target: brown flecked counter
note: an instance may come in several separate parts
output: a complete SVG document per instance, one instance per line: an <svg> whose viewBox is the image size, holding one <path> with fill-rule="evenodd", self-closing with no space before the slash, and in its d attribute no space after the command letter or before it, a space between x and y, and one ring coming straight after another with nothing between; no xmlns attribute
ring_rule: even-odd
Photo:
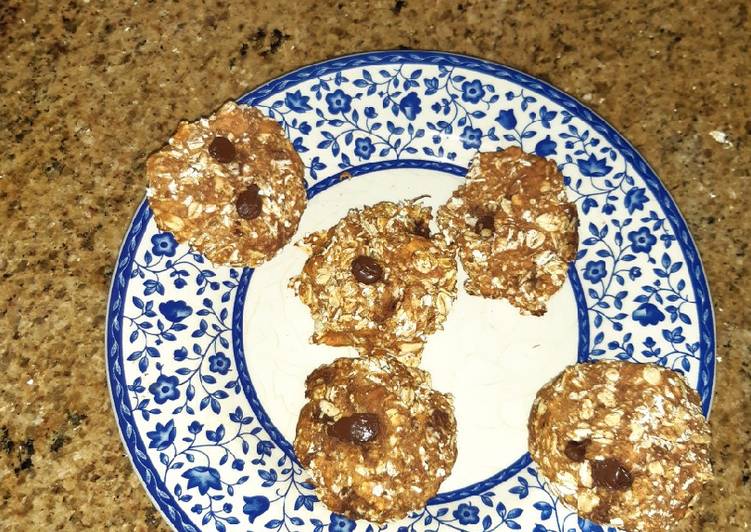
<svg viewBox="0 0 751 532"><path fill-rule="evenodd" d="M630 140L661 177L684 214L704 260L716 308L718 369L716 395L711 419L716 480L709 485L683 530L731 531L748 529L751 523L751 331L749 254L751 170L751 30L747 1L707 2L569 2L553 8L541 2L407 0L363 2L325 1L236 2L82 1L59 2L0 2L0 273L0 527L4 530L168 530L132 470L117 432L106 385L103 346L106 296L120 242L143 193L145 157L162 143L181 118L193 119L269 79L299 66L349 52L402 47L456 51L503 63L548 81L592 107Z"/></svg>

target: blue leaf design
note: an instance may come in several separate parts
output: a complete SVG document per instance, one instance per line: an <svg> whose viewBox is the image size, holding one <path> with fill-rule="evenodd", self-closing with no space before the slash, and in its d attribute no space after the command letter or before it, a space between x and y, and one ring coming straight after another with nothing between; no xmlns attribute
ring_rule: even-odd
<svg viewBox="0 0 751 532"><path fill-rule="evenodd" d="M553 511L553 507L549 504L541 501L534 504L533 506L539 511L541 515L541 519L546 520L551 516Z"/></svg>

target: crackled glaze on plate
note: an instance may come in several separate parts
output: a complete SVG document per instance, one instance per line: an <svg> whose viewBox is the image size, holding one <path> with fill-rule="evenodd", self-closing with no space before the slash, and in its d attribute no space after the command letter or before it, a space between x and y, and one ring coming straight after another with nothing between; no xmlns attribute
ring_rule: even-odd
<svg viewBox="0 0 751 532"><path fill-rule="evenodd" d="M155 227L146 203L141 205L126 236L115 270L108 308L107 365L113 403L126 448L147 490L172 526L180 530L484 530L602 530L559 504L539 479L526 451L524 422L535 389L570 362L595 358L618 358L635 362L654 361L682 372L700 394L706 414L710 408L714 375L714 333L711 303L697 251L671 198L642 158L600 118L558 90L514 70L472 58L429 52L385 52L350 56L307 67L260 87L239 100L257 106L282 124L304 160L310 204L300 232L329 226L348 208L379 200L432 194L425 202L436 205L456 186L475 150L490 150L515 145L555 160L566 178L568 197L578 205L581 247L567 281L544 318L521 317L503 301L485 301L461 293L444 329L429 340L423 365L433 373L436 387L455 394L459 429L459 456L455 470L431 504L400 522L381 527L331 514L318 502L289 445L302 396L302 377L318 364L351 351L307 344L312 327L308 314L286 287L286 280L305 259L292 247L255 271L215 267ZM343 169L353 174L352 180L340 181Z"/></svg>

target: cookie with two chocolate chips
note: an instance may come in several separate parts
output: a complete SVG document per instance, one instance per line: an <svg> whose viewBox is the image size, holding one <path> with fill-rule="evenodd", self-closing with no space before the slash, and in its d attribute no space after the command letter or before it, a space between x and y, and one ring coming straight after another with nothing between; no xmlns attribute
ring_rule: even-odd
<svg viewBox="0 0 751 532"><path fill-rule="evenodd" d="M274 256L289 240L296 231L306 203L306 195L303 174L304 168L299 156L277 122L266 117L256 108L228 102L213 115L196 121L181 123L167 144L147 160L148 197L158 228L174 233L178 242L189 245L215 263L237 266L256 266Z"/></svg>
<svg viewBox="0 0 751 532"><path fill-rule="evenodd" d="M442 482L450 474L456 458L456 425L451 398L432 389L429 373L407 366L387 355L360 358L341 358L312 372L306 380L306 403L300 413L294 445L296 456L311 475L318 496L330 510L353 519L366 519L379 523L402 517L412 510L423 507L427 501L436 494Z"/></svg>
<svg viewBox="0 0 751 532"><path fill-rule="evenodd" d="M653 532L668 530L688 512L692 502L712 475L709 457L709 427L702 413L698 394L674 371L652 364L639 364L617 361L600 361L570 366L538 392L529 417L529 449L542 477L547 480L552 491L582 516L598 523L632 531Z"/></svg>

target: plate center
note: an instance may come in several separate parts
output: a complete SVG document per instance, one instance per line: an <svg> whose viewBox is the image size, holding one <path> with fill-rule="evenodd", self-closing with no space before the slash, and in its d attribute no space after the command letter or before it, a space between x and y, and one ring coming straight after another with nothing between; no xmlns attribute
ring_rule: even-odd
<svg viewBox="0 0 751 532"><path fill-rule="evenodd" d="M493 301L468 295L462 288L443 330L429 337L421 367L431 372L435 389L454 395L458 427L458 458L453 472L443 485L442 492L458 489L491 477L515 462L527 449L526 420L535 392L566 365L576 361L578 336L577 310L573 290L568 282L551 300L547 314L541 317L523 316L505 301ZM287 246L279 255L253 273L244 307L243 326L243 344L249 374L259 400L272 422L288 442L293 442L298 414L304 403L304 384L306 376L315 368L343 356L356 356L355 349L313 345L308 341L313 331L313 321L307 308L288 287L288 281L300 271L307 256L295 246ZM461 177L439 170L395 168L367 173L337 184L312 198L302 218L299 231L293 242L310 232L331 227L350 209L386 200L395 201L430 194L423 203L435 207L442 204L462 181ZM464 274L460 270L459 283L463 284Z"/></svg>

